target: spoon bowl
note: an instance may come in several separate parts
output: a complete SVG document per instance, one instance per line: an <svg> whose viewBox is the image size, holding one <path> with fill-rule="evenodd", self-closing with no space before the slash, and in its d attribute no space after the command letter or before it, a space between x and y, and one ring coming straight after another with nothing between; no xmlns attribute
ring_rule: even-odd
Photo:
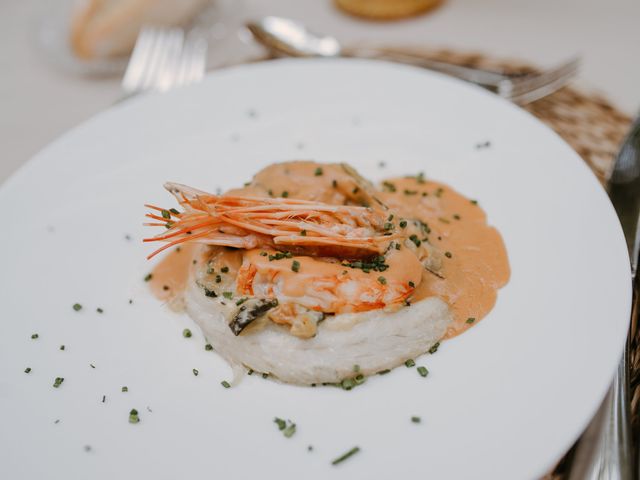
<svg viewBox="0 0 640 480"><path fill-rule="evenodd" d="M316 34L311 32L302 24L293 20L279 17L269 16L256 21L249 22L247 26L256 39L261 43L268 46L274 52L285 56L304 57L338 57L343 53L338 40L330 36Z"/></svg>

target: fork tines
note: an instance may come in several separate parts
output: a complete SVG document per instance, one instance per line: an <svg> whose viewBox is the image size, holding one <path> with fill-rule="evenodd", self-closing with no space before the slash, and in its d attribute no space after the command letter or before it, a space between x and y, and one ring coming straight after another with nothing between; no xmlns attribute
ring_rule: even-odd
<svg viewBox="0 0 640 480"><path fill-rule="evenodd" d="M174 87L197 82L204 76L206 58L207 44L203 36L197 31L191 31L186 34L182 29L174 28L170 29L149 27L145 27L140 32L133 51L122 82L122 87L128 94L149 90L165 91Z"/></svg>

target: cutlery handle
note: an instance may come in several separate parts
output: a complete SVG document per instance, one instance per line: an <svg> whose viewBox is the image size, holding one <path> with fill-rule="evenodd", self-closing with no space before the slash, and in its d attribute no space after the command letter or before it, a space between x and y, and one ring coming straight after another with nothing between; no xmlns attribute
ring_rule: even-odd
<svg viewBox="0 0 640 480"><path fill-rule="evenodd" d="M408 64L440 72L482 86L495 92L503 82L509 78L509 76L498 72L462 66L440 61L430 59L418 54L413 54L408 52L390 51L373 47L357 47L344 48L342 51L342 56L348 57L384 60Z"/></svg>
<svg viewBox="0 0 640 480"><path fill-rule="evenodd" d="M633 464L633 455L631 437L629 379L629 336L621 359L612 384L596 415L578 441L575 455L568 480L635 480L637 473ZM632 316L632 323L637 311L635 307ZM634 306L637 302L638 296L634 294Z"/></svg>

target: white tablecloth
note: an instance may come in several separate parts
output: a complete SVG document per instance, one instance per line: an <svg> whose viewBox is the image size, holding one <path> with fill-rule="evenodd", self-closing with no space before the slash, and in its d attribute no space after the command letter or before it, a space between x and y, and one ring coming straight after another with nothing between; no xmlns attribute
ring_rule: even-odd
<svg viewBox="0 0 640 480"><path fill-rule="evenodd" d="M331 33L344 41L369 41L382 44L454 47L466 50L479 50L501 56L520 58L543 65L550 65L577 53L584 57L584 65L580 82L605 92L622 110L632 113L640 106L640 63L637 58L637 50L640 45L640 0L447 0L444 6L430 14L414 19L388 23L375 23L357 20L337 11L330 0L238 0L245 18L256 18L270 13L302 20L317 31ZM0 183L34 154L66 130L109 106L121 96L118 79L88 79L57 70L46 62L35 41L37 26L44 13L57 0L0 0ZM240 59L254 55L261 50L238 41L226 41L224 56Z"/></svg>

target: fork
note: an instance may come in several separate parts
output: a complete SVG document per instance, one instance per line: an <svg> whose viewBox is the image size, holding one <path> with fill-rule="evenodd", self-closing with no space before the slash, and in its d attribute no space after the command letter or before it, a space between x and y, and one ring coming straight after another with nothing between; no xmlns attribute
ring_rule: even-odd
<svg viewBox="0 0 640 480"><path fill-rule="evenodd" d="M246 26L255 40L263 45L275 56L335 58L340 57L384 60L412 65L440 72L483 87L510 101L520 105L530 103L554 92L566 84L576 75L580 62L579 58L574 58L555 68L538 73L509 75L499 72L471 67L432 59L425 55L395 48L386 48L363 45L343 46L335 37L310 31L304 24L284 17L267 16L260 19L247 22Z"/></svg>
<svg viewBox="0 0 640 480"><path fill-rule="evenodd" d="M144 27L139 34L122 82L122 86L127 98L138 93L152 90L165 91L172 88L198 82L203 79L206 63L207 43L203 34L198 29L193 29L187 32L177 28L166 28Z"/></svg>
<svg viewBox="0 0 640 480"><path fill-rule="evenodd" d="M404 63L441 72L480 86L489 90L501 97L519 105L526 105L551 94L563 87L578 73L581 61L579 57L574 57L555 67L534 74L516 75L508 74L432 60L417 54L393 50L384 50L373 48L354 47L343 51L342 56L377 59Z"/></svg>

